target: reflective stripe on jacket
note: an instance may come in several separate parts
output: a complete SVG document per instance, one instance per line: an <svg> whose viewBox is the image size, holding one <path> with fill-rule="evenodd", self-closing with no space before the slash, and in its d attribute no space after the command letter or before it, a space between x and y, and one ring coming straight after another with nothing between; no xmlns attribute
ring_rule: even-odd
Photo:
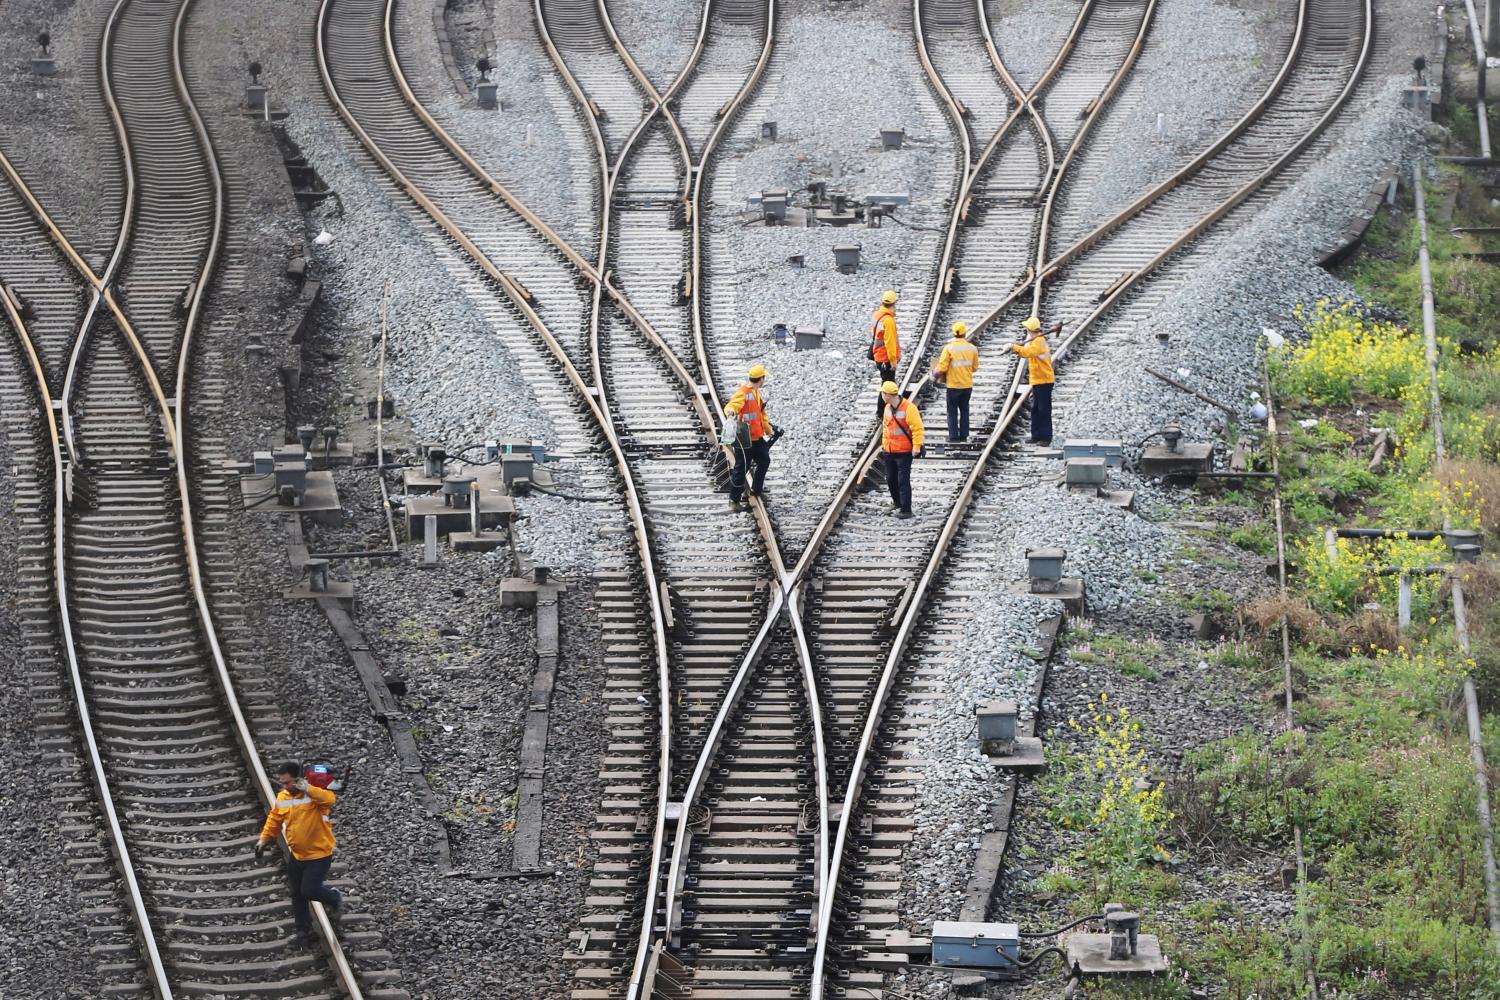
<svg viewBox="0 0 1500 1000"><path fill-rule="evenodd" d="M747 426L752 441L771 436L773 432L772 426L765 412L765 406L761 394L761 390L745 382L738 387L730 401L725 404L725 415L736 417L738 422Z"/></svg>
<svg viewBox="0 0 1500 1000"><path fill-rule="evenodd" d="M946 387L953 389L962 389L973 388L973 375L977 370L978 349L965 339L955 338L943 349L937 364L938 373L945 376Z"/></svg>
<svg viewBox="0 0 1500 1000"><path fill-rule="evenodd" d="M1052 356L1044 337L1039 336L1022 345L1012 344L1010 349L1028 361L1028 382L1033 385L1053 383L1055 379L1052 362Z"/></svg>
<svg viewBox="0 0 1500 1000"><path fill-rule="evenodd" d="M918 450L923 446L924 430L920 414L915 406L908 400L902 400L895 408L887 403L883 422L882 445L884 451L892 453L908 453Z"/></svg>
<svg viewBox="0 0 1500 1000"><path fill-rule="evenodd" d="M876 362L894 365L900 361L900 349L894 311L891 307L882 305L874 314L871 331L873 346L873 358Z"/></svg>
<svg viewBox="0 0 1500 1000"><path fill-rule="evenodd" d="M279 792L275 803L269 812L261 833L261 839L268 840L274 839L278 833L284 833L287 844L294 858L299 861L314 860L329 856L334 851L336 844L329 813L337 797L333 792L310 784L305 793L293 793L284 789Z"/></svg>

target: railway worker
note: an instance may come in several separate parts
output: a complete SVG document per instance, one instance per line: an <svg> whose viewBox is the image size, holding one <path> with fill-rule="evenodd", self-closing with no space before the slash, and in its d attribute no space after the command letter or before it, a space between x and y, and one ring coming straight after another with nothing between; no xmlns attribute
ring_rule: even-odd
<svg viewBox="0 0 1500 1000"><path fill-rule="evenodd" d="M325 885L336 843L329 814L336 799L335 793L307 782L302 766L295 762L286 762L277 767L276 776L281 788L263 826L255 851L257 858L262 857L279 832L283 834L291 854L288 870L296 928L296 944L306 948L312 941L311 899L330 907L330 915L336 917L342 902L341 892Z"/></svg>
<svg viewBox="0 0 1500 1000"><path fill-rule="evenodd" d="M775 434L767 416L763 388L768 371L757 363L748 370L748 380L739 386L724 407L725 416L736 418L736 436L733 448L735 458L730 487L730 506L735 511L741 511L749 465L755 467L748 494L765 499L764 482L770 461L770 448Z"/></svg>
<svg viewBox="0 0 1500 1000"><path fill-rule="evenodd" d="M1009 345L1010 349L1028 361L1028 380L1031 386L1030 421L1030 442L1050 446L1053 434L1052 423L1052 396L1055 379L1050 349L1041 331L1041 323L1035 315L1023 319L1024 343Z"/></svg>
<svg viewBox="0 0 1500 1000"><path fill-rule="evenodd" d="M948 438L950 442L961 442L967 440L969 432L970 397L972 392L973 376L978 367L978 350L967 338L968 327L960 321L952 324L953 340L945 346L934 368L934 374L943 378L946 386L947 422Z"/></svg>
<svg viewBox="0 0 1500 1000"><path fill-rule="evenodd" d="M897 384L888 379L881 387L883 414L882 445L885 475L897 517L904 519L912 517L911 502L911 466L913 457L923 449L924 429L918 408L909 400L901 398Z"/></svg>
<svg viewBox="0 0 1500 1000"><path fill-rule="evenodd" d="M894 290L885 290L882 296L880 307L873 313L869 352L869 357L876 363L882 382L894 381L896 377L896 366L900 359L900 347L894 309L898 296ZM878 419L884 413L885 403L878 400L877 411Z"/></svg>

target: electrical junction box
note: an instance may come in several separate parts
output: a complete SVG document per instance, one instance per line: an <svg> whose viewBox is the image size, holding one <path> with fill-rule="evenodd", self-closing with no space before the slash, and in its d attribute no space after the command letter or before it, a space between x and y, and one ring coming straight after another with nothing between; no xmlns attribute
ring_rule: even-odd
<svg viewBox="0 0 1500 1000"><path fill-rule="evenodd" d="M932 928L932 964L939 966L980 968L1017 969L1019 954L1019 928L1017 924L952 921L935 921Z"/></svg>

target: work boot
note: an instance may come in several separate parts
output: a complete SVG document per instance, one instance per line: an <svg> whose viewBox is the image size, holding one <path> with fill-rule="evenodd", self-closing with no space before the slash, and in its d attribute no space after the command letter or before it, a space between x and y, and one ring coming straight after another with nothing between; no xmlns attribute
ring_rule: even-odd
<svg viewBox="0 0 1500 1000"><path fill-rule="evenodd" d="M313 943L311 934L305 931L299 931L294 935L293 942L294 947L305 950L312 948Z"/></svg>
<svg viewBox="0 0 1500 1000"><path fill-rule="evenodd" d="M899 519L909 519L913 517L912 511L903 509L902 510L898 510L895 516Z"/></svg>
<svg viewBox="0 0 1500 1000"><path fill-rule="evenodd" d="M338 897L337 901L331 905L325 904L325 910L331 922L336 926L340 924L343 916L343 912L344 894L342 890L334 889Z"/></svg>
<svg viewBox="0 0 1500 1000"><path fill-rule="evenodd" d="M729 501L729 505L732 512L738 513L744 511L744 504L739 500L731 498Z"/></svg>

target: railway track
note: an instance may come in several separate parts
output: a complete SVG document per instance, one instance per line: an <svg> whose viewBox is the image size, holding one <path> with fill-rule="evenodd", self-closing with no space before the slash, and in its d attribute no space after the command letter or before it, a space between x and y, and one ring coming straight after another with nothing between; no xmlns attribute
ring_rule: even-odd
<svg viewBox="0 0 1500 1000"><path fill-rule="evenodd" d="M49 537L58 641L66 659L95 790L126 898L100 912L114 915L137 938L139 957L118 946L106 974L161 997L196 993L358 997L362 991L320 906L316 916L328 957L290 951L290 909L278 868L256 864L248 850L272 795L246 718L259 715L274 730L275 707L264 694L241 703L210 610L203 566L187 473L183 410L194 335L222 236L222 187L208 136L188 94L182 62L182 36L190 5L123 0L111 11L99 50L104 99L121 143L126 208L114 251L96 275L5 163L12 192L28 201L28 214L6 213L7 230L30 251L4 260L30 280L50 269L57 288L70 286L69 267L88 289L81 317L33 301L39 338L32 340L26 315L7 299L9 325L20 356L34 357L32 394L44 416L54 483ZM69 337L62 316L78 321ZM204 551L223 551L211 538ZM53 420L53 399L64 421Z"/></svg>
<svg viewBox="0 0 1500 1000"><path fill-rule="evenodd" d="M868 829L855 826L866 818L875 819L891 807L893 792L878 767L905 777L913 770L911 746L897 737L920 716L908 696L923 682L922 667L930 663L952 621L916 613L903 620L879 679L842 810L851 820L841 824L830 862L831 891L820 919L819 944L832 967L857 967L863 961L890 959L879 951L882 933L893 917L880 890L872 907L868 888L890 870L871 865L864 848L870 847ZM1249 176L1257 189L1317 135L1340 109L1360 75L1371 46L1368 5L1356 4L1339 11L1304 6L1288 68L1307 54L1315 84L1303 91L1304 115L1294 122L1279 121L1271 150L1260 150L1262 170ZM1015 483L1014 477L985 472L987 464L1003 446L1006 432L1019 416L1021 395L1013 395L998 410L986 441L943 525L942 534L916 584L910 603L919 608L953 606L954 595L945 589L952 581L963 587L962 561L944 569L950 540L972 532L976 541L992 530L992 514L983 502ZM1160 256L1179 251L1225 214L1224 203L1251 194L1242 188L1214 203L1211 195L1175 216L1178 229ZM1086 315L1054 348L1055 355L1066 351L1101 318L1116 299L1105 295L1106 302ZM1016 303L1026 307L1025 294L1040 288L1026 283L980 323L981 329L1003 317ZM1049 294L1049 302L1073 293L1071 276L1066 273ZM1248 134L1268 102L1260 102L1234 132ZM1190 183L1197 170L1196 160L1176 176L1177 183ZM1155 265L1141 268L1128 284L1134 284L1154 271ZM824 983L816 983L812 996L825 996ZM1343 30L1316 34L1318 24ZM850 854L851 842L859 841L861 854ZM897 784L894 797L911 793ZM1271 90L1279 90L1284 78L1279 75ZM1136 205L1121 215L1134 214L1144 206ZM903 663L917 663L915 670L905 670ZM1004 472L1022 471L1007 463ZM1056 270L1044 265L1039 273Z"/></svg>

